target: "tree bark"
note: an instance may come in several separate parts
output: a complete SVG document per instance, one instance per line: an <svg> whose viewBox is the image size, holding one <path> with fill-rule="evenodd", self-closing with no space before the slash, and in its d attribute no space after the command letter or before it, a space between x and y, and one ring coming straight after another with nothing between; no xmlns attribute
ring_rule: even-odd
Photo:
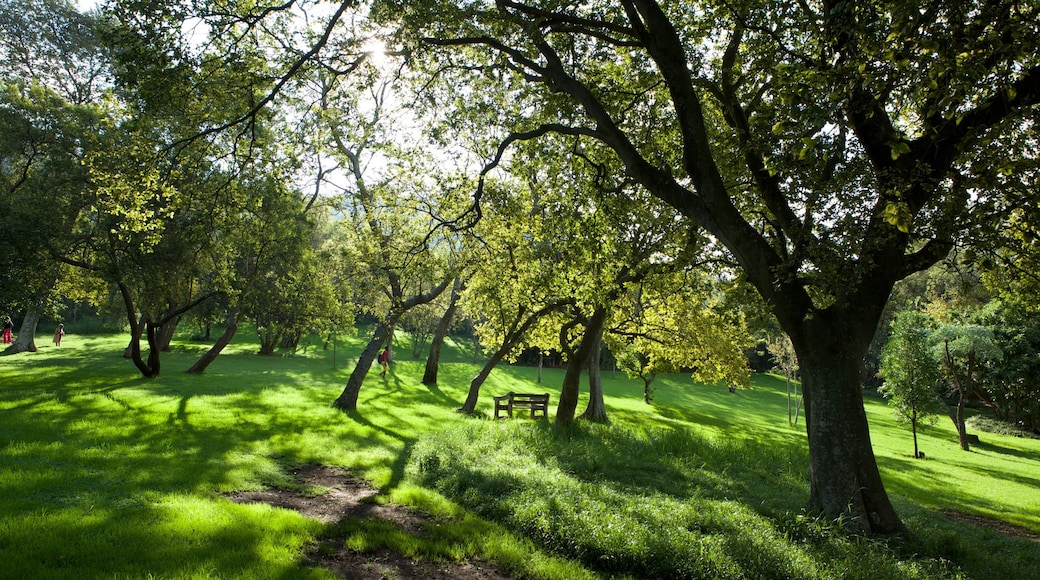
<svg viewBox="0 0 1040 580"><path fill-rule="evenodd" d="M238 328L241 309L237 308L228 316L227 326L224 333L219 337L214 345L197 361L186 371L190 374L203 374L208 366L213 362L234 337Z"/></svg>
<svg viewBox="0 0 1040 580"><path fill-rule="evenodd" d="M955 426L958 436L959 445L963 451L969 451L970 447L968 437L966 430L965 415L965 399L963 391L958 390L958 401L956 406L950 410L950 416Z"/></svg>
<svg viewBox="0 0 1040 580"><path fill-rule="evenodd" d="M13 343L4 350L4 354L14 354L24 352L37 352L34 338L41 315L37 312L29 311L24 316L16 338Z"/></svg>
<svg viewBox="0 0 1040 580"><path fill-rule="evenodd" d="M914 458L920 458L921 456L919 450L917 434L917 414L916 409L911 411L911 422L912 432L914 447Z"/></svg>
<svg viewBox="0 0 1040 580"><path fill-rule="evenodd" d="M131 338L125 356L131 359L135 365L145 378L153 378L159 375L159 353L155 345L155 333L152 323L148 321L144 315L138 318L132 295L129 287L120 281L117 285L123 299L131 331ZM141 337L146 331L150 350L148 361L143 360L140 342Z"/></svg>
<svg viewBox="0 0 1040 580"><path fill-rule="evenodd" d="M177 327L181 319L181 316L174 316L165 319L163 323L158 327L156 337L157 344L161 352L169 352L171 343Z"/></svg>
<svg viewBox="0 0 1040 580"><path fill-rule="evenodd" d="M536 312L526 315L526 310L522 309L517 313L512 323L512 329L506 334L502 344L491 356L480 371L471 382L466 401L457 411L461 413L474 413L481 386L493 368L502 361L505 357L527 333L531 326L544 316L556 311L573 302L572 300L568 299L560 302L549 303ZM474 336L474 343L480 343Z"/></svg>
<svg viewBox="0 0 1040 580"><path fill-rule="evenodd" d="M369 342L363 350L356 365L349 378L343 392L334 402L333 406L342 410L356 410L359 393L364 380L383 345L387 343L390 330L396 321L396 316L394 319L377 325Z"/></svg>
<svg viewBox="0 0 1040 580"><path fill-rule="evenodd" d="M544 360L544 353L539 348L538 356L537 379L537 383L540 384L542 383L542 375Z"/></svg>
<svg viewBox="0 0 1040 580"><path fill-rule="evenodd" d="M809 508L832 520L842 518L850 528L864 533L905 534L907 530L898 517L884 489L872 447L859 378L868 341L856 337L857 332L841 332L843 326L825 322L823 313L805 323L801 332L790 333L802 365L803 391L810 456L810 493Z"/></svg>
<svg viewBox="0 0 1040 580"><path fill-rule="evenodd" d="M586 363L589 375L589 399L587 407L581 418L587 420L604 423L609 421L606 411L603 394L601 371L601 349L603 329L606 317L606 308L598 308L590 320L590 324L586 331L586 340L590 340Z"/></svg>
<svg viewBox="0 0 1040 580"><path fill-rule="evenodd" d="M504 345L491 355L479 372L471 381L466 401L463 404L457 411L461 413L472 414L475 410L479 395L480 388L493 369L503 360L505 356L512 348L512 344Z"/></svg>
<svg viewBox="0 0 1040 580"><path fill-rule="evenodd" d="M462 285L460 280L456 279L453 286L449 304L444 314L439 322L432 340L430 352L427 358L422 384L427 385L433 385L437 383L437 379L439 367L439 360L443 344L450 328L457 309Z"/></svg>
<svg viewBox="0 0 1040 580"><path fill-rule="evenodd" d="M356 410L358 397L363 382L382 344L391 345L393 336L393 330L400 318L411 309L417 306L429 303L447 289L448 285L455 278L447 278L426 293L412 296L406 300L402 300L388 312L385 320L377 325L372 339L363 351L357 365L349 378L344 390L334 402L333 406L342 410ZM400 297L399 285L392 283L394 297Z"/></svg>
<svg viewBox="0 0 1040 580"><path fill-rule="evenodd" d="M973 379L976 355L974 351L969 352L966 363L967 369L966 375L962 377L958 374L957 367L950 351L949 341L945 342L943 360L948 375L957 395L958 399L956 407L948 409L948 413L955 426L958 436L959 446L965 451L969 451L970 447L966 429L964 414L966 393L973 391Z"/></svg>
<svg viewBox="0 0 1040 580"><path fill-rule="evenodd" d="M606 318L606 310L601 307L595 310L593 314L586 322L584 332L578 348L573 353L568 362L561 390L560 402L558 406L556 420L556 424L568 424L574 421L579 396L581 372L585 368L589 367L594 354L593 349L598 353L604 323ZM590 406L595 404L590 400Z"/></svg>

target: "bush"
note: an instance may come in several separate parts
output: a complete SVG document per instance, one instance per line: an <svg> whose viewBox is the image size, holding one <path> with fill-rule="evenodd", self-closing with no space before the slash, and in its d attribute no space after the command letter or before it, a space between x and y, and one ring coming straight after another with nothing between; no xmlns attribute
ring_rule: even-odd
<svg viewBox="0 0 1040 580"><path fill-rule="evenodd" d="M1023 429L1012 423L995 419L994 418L979 415L968 418L966 422L967 426L972 429L978 431L1025 438L1040 439L1040 436Z"/></svg>

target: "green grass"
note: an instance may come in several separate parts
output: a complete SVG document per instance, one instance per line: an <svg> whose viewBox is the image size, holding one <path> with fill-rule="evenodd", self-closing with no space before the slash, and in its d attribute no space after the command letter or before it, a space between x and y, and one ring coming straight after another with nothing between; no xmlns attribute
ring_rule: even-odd
<svg viewBox="0 0 1040 580"><path fill-rule="evenodd" d="M375 521L345 523L348 546L364 551L384 546L415 557L454 560L478 557L495 561L503 570L533 578L623 577L846 578L1040 577L1040 544L945 518L943 509L1003 520L1040 532L1040 441L980 432L982 445L963 453L946 418L919 436L928 459L914 460L909 431L896 423L883 401L866 401L875 449L887 488L914 535L909 541L887 542L851 537L802 513L808 480L804 427L788 427L783 380L759 375L753 390L733 393L676 376L659 378L654 406L643 404L641 385L609 372L603 373L611 424L555 428L549 421L486 421L491 396L513 390L549 391L556 402L562 370L545 369L542 385L535 385L535 368L497 368L483 389L478 419L455 414L477 369L466 346L446 350L438 387L421 386L422 361L412 361L402 346L387 381L372 372L361 391L358 412L342 413L330 407L349 375L359 339L340 340L336 355L309 344L292 356L257 358L255 345L237 341L200 377L183 373L207 345L180 340L163 358L162 377L144 381L121 355L126 337L69 335L61 348L42 346L39 353L0 357L0 577L67 578L326 578L325 571L308 568L301 555L329 526L287 510L229 502L221 493L289 484L288 468L313 462L346 467L381 490L383 500L415 506L433 517L427 533L417 538Z"/></svg>

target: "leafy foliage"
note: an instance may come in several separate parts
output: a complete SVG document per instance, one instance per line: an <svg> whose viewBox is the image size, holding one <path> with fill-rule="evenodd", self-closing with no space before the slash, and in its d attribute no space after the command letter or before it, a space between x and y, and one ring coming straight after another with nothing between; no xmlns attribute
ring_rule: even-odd
<svg viewBox="0 0 1040 580"><path fill-rule="evenodd" d="M883 349L879 373L886 381L879 390L890 402L898 419L911 425L914 438L914 456L918 458L917 427L930 424L935 414L942 411L943 406L938 394L942 377L939 363L930 350L930 320L922 313L914 311L903 311L893 321L891 337Z"/></svg>

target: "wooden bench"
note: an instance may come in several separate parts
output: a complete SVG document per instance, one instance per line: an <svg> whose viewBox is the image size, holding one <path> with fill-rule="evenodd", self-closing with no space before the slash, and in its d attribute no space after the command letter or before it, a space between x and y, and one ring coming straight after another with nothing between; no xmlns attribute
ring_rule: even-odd
<svg viewBox="0 0 1040 580"><path fill-rule="evenodd" d="M494 397L495 411L495 419L501 418L500 411L506 411L509 417L513 417L513 413L514 409L521 410L529 410L532 419L536 418L537 413L541 413L543 418L547 418L547 412L549 400L549 393L541 394L518 393L510 392L505 395Z"/></svg>

